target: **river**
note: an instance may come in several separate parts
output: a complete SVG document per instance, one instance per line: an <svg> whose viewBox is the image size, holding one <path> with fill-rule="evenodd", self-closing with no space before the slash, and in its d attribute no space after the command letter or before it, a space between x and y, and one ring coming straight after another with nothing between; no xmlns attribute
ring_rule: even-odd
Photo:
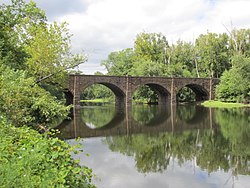
<svg viewBox="0 0 250 188"><path fill-rule="evenodd" d="M73 158L80 159L80 163L93 169L95 176L93 183L101 188L142 188L164 188L168 187L179 188L198 188L202 187L213 188L229 187L242 188L250 187L250 108L226 109L216 109L206 108L199 105L188 105L168 106L168 107L153 105L136 105L126 108L116 108L114 105L106 104L101 106L86 105L82 108L75 111L75 118L60 125L61 137L71 144L83 143L83 151L79 154L73 154ZM74 138L80 138L77 142Z"/></svg>

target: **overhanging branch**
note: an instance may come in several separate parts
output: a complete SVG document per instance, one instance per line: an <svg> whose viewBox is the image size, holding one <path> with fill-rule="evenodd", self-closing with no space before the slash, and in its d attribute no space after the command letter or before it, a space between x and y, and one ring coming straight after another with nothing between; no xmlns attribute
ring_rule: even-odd
<svg viewBox="0 0 250 188"><path fill-rule="evenodd" d="M75 67L80 65L81 64L85 62L81 62L79 63L78 64L67 67L65 67L65 68L55 72L43 77L38 79L36 82L36 84L37 84L55 75L62 72L63 71L70 69L76 68Z"/></svg>

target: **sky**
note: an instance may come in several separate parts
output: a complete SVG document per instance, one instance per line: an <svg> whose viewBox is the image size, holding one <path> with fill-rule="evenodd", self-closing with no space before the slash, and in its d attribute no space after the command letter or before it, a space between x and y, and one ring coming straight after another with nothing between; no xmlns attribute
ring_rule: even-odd
<svg viewBox="0 0 250 188"><path fill-rule="evenodd" d="M239 29L244 28L250 28L250 13L249 9L250 5L250 0L35 0L37 6L45 11L49 22L55 21L60 22L66 21L72 35L72 51L76 53L85 53L88 57L88 61L81 65L79 69L85 74L93 74L97 71L106 73L105 67L101 66L101 62L106 59L111 52L118 51L128 48L132 48L137 34L144 32L151 33L161 33L165 36L170 44L175 43L178 39L189 42L193 42L200 34L206 34L208 30L210 32L220 33L227 32L227 29L235 28ZM11 0L0 0L0 2L8 3Z"/></svg>

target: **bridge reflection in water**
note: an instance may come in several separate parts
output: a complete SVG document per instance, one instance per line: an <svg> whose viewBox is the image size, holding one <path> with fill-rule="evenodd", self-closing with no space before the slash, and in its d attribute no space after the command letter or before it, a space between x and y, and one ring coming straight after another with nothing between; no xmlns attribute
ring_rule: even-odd
<svg viewBox="0 0 250 188"><path fill-rule="evenodd" d="M106 124L99 128L91 128L86 124L81 116L81 112L85 110L84 108L76 109L75 108L74 117L71 121L65 121L57 127L61 133L60 137L64 139L70 139L79 137L81 138L114 136L119 135L144 134L155 134L161 132L175 132L187 130L198 129L209 129L214 128L215 124L213 123L214 121L212 109L205 108L200 106L194 105L162 106L156 106L157 110L153 117L149 120L145 122L140 122L137 118L133 116L133 113L136 108L135 106L129 106L126 108L116 108L114 114L113 118Z"/></svg>

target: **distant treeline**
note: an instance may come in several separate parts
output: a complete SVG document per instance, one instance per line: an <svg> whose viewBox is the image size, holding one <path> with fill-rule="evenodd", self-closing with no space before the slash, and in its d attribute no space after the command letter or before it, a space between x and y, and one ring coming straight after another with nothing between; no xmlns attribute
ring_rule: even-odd
<svg viewBox="0 0 250 188"><path fill-rule="evenodd" d="M217 98L224 101L228 101L249 102L250 92L250 29L233 29L221 34L207 32L206 34L202 34L192 43L179 40L174 44L169 44L164 35L160 33L145 33L145 32L138 34L134 42L133 48L129 48L119 51L110 53L107 59L102 62L108 71L107 75L155 76L182 77L198 77L202 78L206 77L217 78L221 78L221 83L218 87L216 93ZM135 93L134 98L150 98L154 99L156 96L150 92L148 88L143 87ZM184 94L184 100L187 99L192 100L195 98L191 96L189 89L185 89L182 91ZM106 91L102 93L106 95Z"/></svg>

